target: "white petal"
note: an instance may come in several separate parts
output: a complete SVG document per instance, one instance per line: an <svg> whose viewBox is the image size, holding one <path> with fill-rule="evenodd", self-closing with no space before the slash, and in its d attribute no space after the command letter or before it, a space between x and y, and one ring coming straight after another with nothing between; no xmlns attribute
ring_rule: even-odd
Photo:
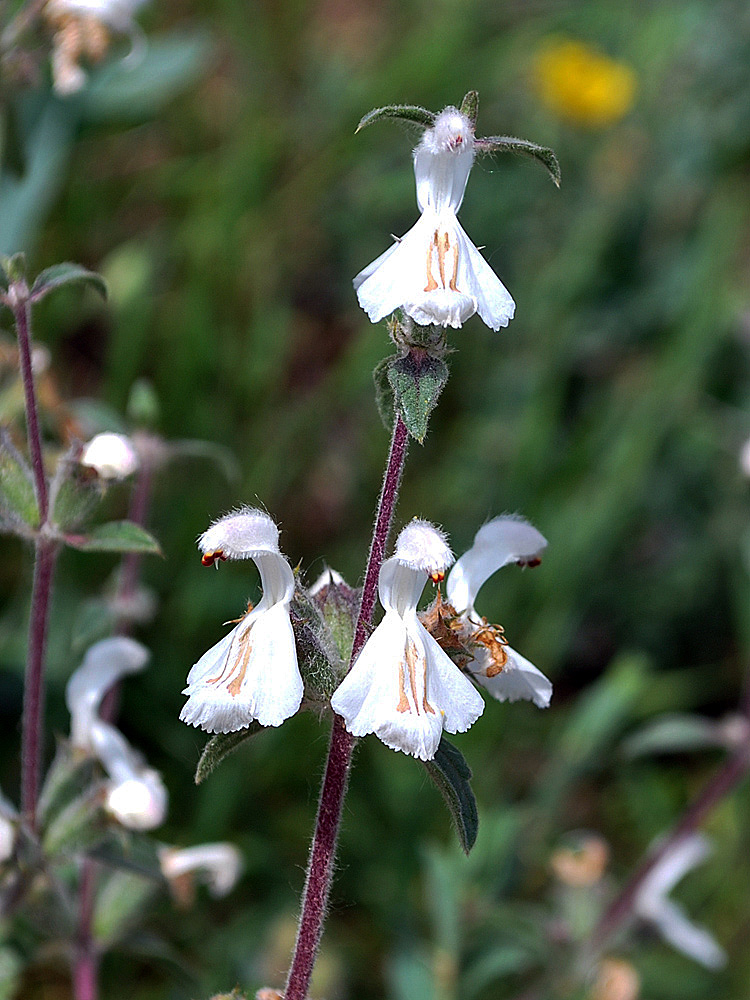
<svg viewBox="0 0 750 1000"><path fill-rule="evenodd" d="M156 771L146 768L137 775L111 787L107 800L107 810L125 827L138 830L150 830L159 826L166 820L168 801L167 793L160 776Z"/></svg>
<svg viewBox="0 0 750 1000"><path fill-rule="evenodd" d="M510 294L469 238L458 222L456 222L456 237L460 249L459 258L458 287L465 293L475 298L479 315L486 325L494 330L507 326L515 311L515 304Z"/></svg>
<svg viewBox="0 0 750 1000"><path fill-rule="evenodd" d="M221 552L225 558L232 559L252 558L259 553L279 553L279 531L275 523L264 511L244 506L216 520L198 539L198 546L203 554Z"/></svg>
<svg viewBox="0 0 750 1000"><path fill-rule="evenodd" d="M96 714L106 692L120 679L143 669L149 657L149 652L145 647L131 638L119 636L97 642L88 649L81 665L71 676L66 687L65 697L67 706L71 714L71 740L73 745L89 749L91 728L97 718Z"/></svg>
<svg viewBox="0 0 750 1000"><path fill-rule="evenodd" d="M422 212L429 208L439 212L449 209L456 213L460 207L475 155L473 130L468 119L454 108L446 108L437 118L432 129L426 130L413 155L418 204Z"/></svg>
<svg viewBox="0 0 750 1000"><path fill-rule="evenodd" d="M708 930L691 922L681 907L667 899L663 899L659 911L650 918L666 941L684 954L710 969L717 969L726 965L727 955Z"/></svg>
<svg viewBox="0 0 750 1000"><path fill-rule="evenodd" d="M171 880L195 871L201 871L209 885L210 892L216 896L226 895L234 886L242 869L242 855L234 845L223 842L197 845L191 848L182 849L172 848L162 848L159 852L160 867L165 878Z"/></svg>
<svg viewBox="0 0 750 1000"><path fill-rule="evenodd" d="M139 458L131 440L124 435L108 432L96 435L84 447L79 460L81 464L94 469L101 478L115 480L123 479L135 472L139 465Z"/></svg>
<svg viewBox="0 0 750 1000"><path fill-rule="evenodd" d="M546 547L546 539L533 526L523 519L510 516L500 516L481 527L475 536L472 547L460 557L450 572L446 586L447 600L460 612L472 610L478 593L482 586L493 573L511 562L522 562L539 557Z"/></svg>
<svg viewBox="0 0 750 1000"><path fill-rule="evenodd" d="M477 659L469 663L468 668L476 681L490 693L492 697L501 702L514 702L520 700L531 700L538 708L548 708L552 693L552 685L548 678L528 660L509 647L504 648L509 659L503 670L490 678L483 671L486 665Z"/></svg>
<svg viewBox="0 0 750 1000"><path fill-rule="evenodd" d="M263 726L278 726L298 710L303 696L303 685L297 664L294 636L287 608L282 604L275 604L271 608L253 611L237 627L198 662L190 673L188 687L182 692L190 696L180 715L181 720L213 733L238 731L256 720Z"/></svg>
<svg viewBox="0 0 750 1000"><path fill-rule="evenodd" d="M421 624L417 622L420 637L423 642L428 661L427 676L427 694L428 702L436 707L442 715L443 727L448 733L459 733L467 731L484 711L484 701L470 682Z"/></svg>
<svg viewBox="0 0 750 1000"><path fill-rule="evenodd" d="M417 222L398 243L391 247L354 278L354 285L360 305L374 324L399 308L426 283L426 264L428 249L433 233L432 224L424 215Z"/></svg>
<svg viewBox="0 0 750 1000"><path fill-rule="evenodd" d="M635 903L636 909L641 915L649 917L652 911L658 911L661 901L684 876L708 857L711 852L710 842L703 834L695 833L685 837L672 846L648 874L641 884Z"/></svg>
<svg viewBox="0 0 750 1000"><path fill-rule="evenodd" d="M344 718L347 728L355 737L373 733L391 748L424 760L432 760L439 744L443 725L443 715L429 703L424 687L426 659L419 635L410 636L400 616L394 611L389 611L365 645L353 667L333 696L331 703L335 712ZM406 658L406 650L409 639L415 644L412 648L413 682Z"/></svg>

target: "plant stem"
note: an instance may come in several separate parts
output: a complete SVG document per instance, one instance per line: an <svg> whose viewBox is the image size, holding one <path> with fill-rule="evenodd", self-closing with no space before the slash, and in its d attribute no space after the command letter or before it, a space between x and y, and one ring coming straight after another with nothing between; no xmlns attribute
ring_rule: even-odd
<svg viewBox="0 0 750 1000"><path fill-rule="evenodd" d="M35 556L25 682L22 730L22 748L21 807L31 829L35 829L43 737L45 653L53 578L58 546L46 533L49 515L49 495L45 472L32 365L29 297L25 281L19 281L12 285L6 300L14 314L18 340L20 368L24 391L27 433L39 520L35 546Z"/></svg>
<svg viewBox="0 0 750 1000"><path fill-rule="evenodd" d="M43 738L44 690L44 666L52 583L57 554L57 544L41 535L36 544L27 658L25 680L22 731L22 750L21 809L31 829L36 827L36 807L38 795Z"/></svg>
<svg viewBox="0 0 750 1000"><path fill-rule="evenodd" d="M31 357L30 310L27 296L28 292L24 284L20 290L17 303L13 307L18 339L20 367L24 391L28 442L34 480L40 526L45 526L48 518L48 491L44 468L41 438L37 409Z"/></svg>
<svg viewBox="0 0 750 1000"><path fill-rule="evenodd" d="M697 797L688 807L669 834L641 864L602 916L592 934L591 948L597 954L632 912L638 893L646 877L676 845L699 827L710 813L740 782L750 772L750 740L746 740L716 772Z"/></svg>
<svg viewBox="0 0 750 1000"><path fill-rule="evenodd" d="M98 1000L98 955L93 943L92 926L96 880L96 864L90 859L86 859L83 864L79 890L79 918L75 960L73 970L73 1000Z"/></svg>
<svg viewBox="0 0 750 1000"><path fill-rule="evenodd" d="M343 720L335 715L309 860L296 945L284 996L286 1000L306 1000L313 968L321 937L332 877L336 846L353 751L356 740L345 728ZM406 456L408 433L402 419L397 415L392 436L388 460L376 516L349 666L354 663L366 640L374 611L379 573L384 557Z"/></svg>

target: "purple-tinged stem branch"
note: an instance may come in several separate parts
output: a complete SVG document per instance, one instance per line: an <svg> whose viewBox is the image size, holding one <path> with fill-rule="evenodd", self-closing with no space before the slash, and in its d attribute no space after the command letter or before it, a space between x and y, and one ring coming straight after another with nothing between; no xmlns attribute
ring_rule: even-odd
<svg viewBox="0 0 750 1000"><path fill-rule="evenodd" d="M24 391L28 443L32 466L40 526L46 525L48 517L48 488L44 470L42 446L36 401L32 364L30 326L30 308L28 300L28 291L24 282L19 288L13 308L18 339L20 367Z"/></svg>
<svg viewBox="0 0 750 1000"><path fill-rule="evenodd" d="M356 740L345 728L343 720L335 715L309 860L300 920L294 954L286 985L285 1000L306 1000L311 976L321 937L332 878L337 840L353 751ZM363 588L361 603L355 628L350 668L364 645L374 612L379 573L385 554L407 450L408 432L401 418L396 416L388 460L378 506Z"/></svg>
<svg viewBox="0 0 750 1000"><path fill-rule="evenodd" d="M698 829L710 813L742 780L750 770L750 740L745 740L715 773L697 797L688 807L671 831L645 859L601 917L592 935L591 944L593 952L598 953L631 914L641 886L649 874L674 847L687 836Z"/></svg>
<svg viewBox="0 0 750 1000"><path fill-rule="evenodd" d="M36 543L24 693L21 764L22 768L21 789L21 809L31 829L36 829L36 808L38 796L43 741L44 689L44 665L53 577L57 554L57 543L40 535Z"/></svg>

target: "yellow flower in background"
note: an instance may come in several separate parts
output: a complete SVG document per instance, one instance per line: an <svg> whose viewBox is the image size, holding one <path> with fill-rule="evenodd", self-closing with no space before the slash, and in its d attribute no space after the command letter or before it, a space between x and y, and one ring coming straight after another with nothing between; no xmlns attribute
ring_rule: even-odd
<svg viewBox="0 0 750 1000"><path fill-rule="evenodd" d="M540 97L551 110L563 117L585 126L602 127L620 120L632 107L637 87L636 76L631 67L608 57L581 42L570 39L555 39L547 42L537 55L535 62L535 78Z"/></svg>

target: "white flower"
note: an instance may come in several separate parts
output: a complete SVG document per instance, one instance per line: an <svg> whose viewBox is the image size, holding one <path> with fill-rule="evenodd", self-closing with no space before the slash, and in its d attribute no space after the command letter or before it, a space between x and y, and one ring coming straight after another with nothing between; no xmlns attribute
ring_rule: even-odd
<svg viewBox="0 0 750 1000"><path fill-rule="evenodd" d="M401 308L419 324L458 327L476 312L493 331L506 326L516 310L513 299L461 227L457 217L475 155L474 131L470 120L454 107L447 107L438 115L432 128L427 130L413 155L420 219L407 234L355 277L354 284L360 304L373 323Z"/></svg>
<svg viewBox="0 0 750 1000"><path fill-rule="evenodd" d="M46 7L46 14L53 19L66 15L82 18L91 18L121 33L129 33L133 30L135 12L144 4L146 0L48 0Z"/></svg>
<svg viewBox="0 0 750 1000"><path fill-rule="evenodd" d="M543 536L524 519L505 516L496 518L484 525L476 534L473 545L455 564L446 583L447 600L460 615L459 637L471 644L473 657L465 666L475 680L499 701L531 700L540 708L548 707L552 692L551 682L529 661L507 645L502 631L479 616L474 607L477 594L487 579L500 568L510 563L536 565L547 543Z"/></svg>
<svg viewBox="0 0 750 1000"><path fill-rule="evenodd" d="M128 437L115 433L106 432L98 434L85 445L80 457L80 463L85 466L93 468L102 479L117 480L126 478L137 470L139 463L138 456L132 443Z"/></svg>
<svg viewBox="0 0 750 1000"><path fill-rule="evenodd" d="M124 676L139 672L145 667L149 654L146 648L131 638L119 636L98 641L88 649L81 665L71 676L67 684L65 693L66 703L71 716L71 741L74 746L93 752L91 733L92 727L98 721L98 713L102 699L109 689Z"/></svg>
<svg viewBox="0 0 750 1000"><path fill-rule="evenodd" d="M98 714L102 699L111 686L124 676L142 670L148 658L148 650L128 637L114 637L97 642L87 651L82 664L71 677L66 688L66 702L71 714L71 743L97 757L107 773L106 808L121 824L132 829L145 830L160 826L166 817L168 802L167 792L158 773L147 766L141 754L134 750L116 727L101 719Z"/></svg>
<svg viewBox="0 0 750 1000"><path fill-rule="evenodd" d="M303 696L303 683L298 669L294 637L288 607L294 592L294 576L278 545L278 529L268 514L256 509L244 508L216 521L199 539L204 564L209 565L220 559L253 559L260 574L263 593L261 601L241 619L234 629L202 656L189 673L184 691L190 697L179 715L182 721L214 733L226 733L243 729L255 720L264 726L278 726L298 710Z"/></svg>
<svg viewBox="0 0 750 1000"><path fill-rule="evenodd" d="M454 559L443 534L427 522L414 520L399 534L394 556L383 563L379 578L379 596L386 615L368 640L349 673L330 700L334 711L343 717L348 731L357 737L374 732L387 746L424 760L432 760L437 750L443 729L450 733L465 732L483 712L483 701L471 684L426 630L417 617L417 606L428 576L439 579Z"/></svg>
<svg viewBox="0 0 750 1000"><path fill-rule="evenodd" d="M0 865L9 860L13 854L18 831L18 813L12 803L0 791Z"/></svg>
<svg viewBox="0 0 750 1000"><path fill-rule="evenodd" d="M203 873L211 894L217 897L226 895L234 886L242 869L242 857L236 846L223 842L198 845L185 849L165 847L159 851L159 863L164 876L169 882L179 879L188 874L198 871Z"/></svg>
<svg viewBox="0 0 750 1000"><path fill-rule="evenodd" d="M655 926L665 940L687 956L711 969L717 969L725 965L727 958L726 953L707 930L692 923L682 908L668 898L668 894L687 873L697 866L710 854L711 848L708 839L700 833L694 833L686 836L675 844L659 861L642 882L634 902L634 910L637 915Z"/></svg>

